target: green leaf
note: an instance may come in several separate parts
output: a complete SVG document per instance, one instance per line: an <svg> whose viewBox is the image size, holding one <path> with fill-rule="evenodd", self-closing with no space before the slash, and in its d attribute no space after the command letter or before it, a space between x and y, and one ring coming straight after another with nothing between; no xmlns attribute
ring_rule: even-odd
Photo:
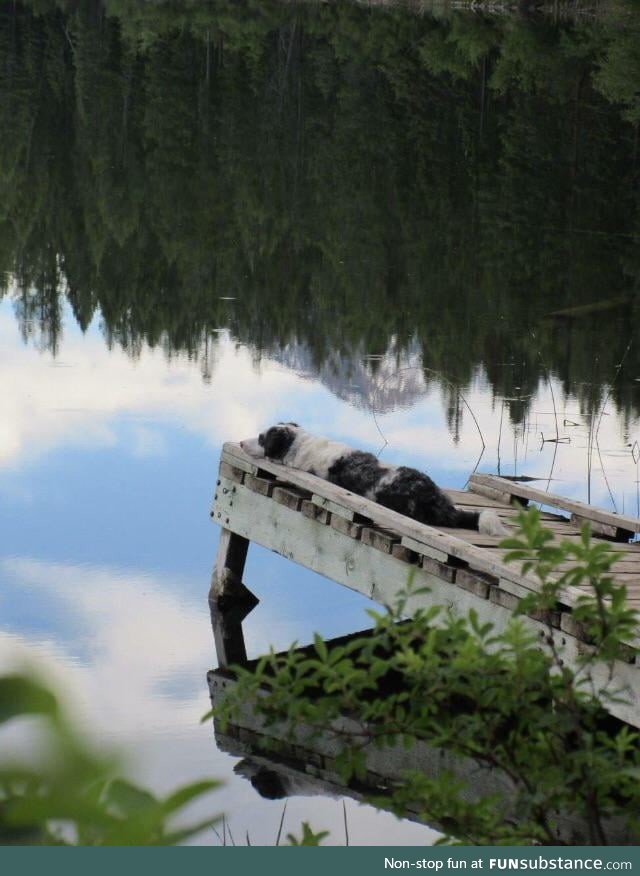
<svg viewBox="0 0 640 876"><path fill-rule="evenodd" d="M55 719L59 713L56 699L46 687L36 680L22 675L15 674L0 677L0 725L14 718L29 715L40 715Z"/></svg>

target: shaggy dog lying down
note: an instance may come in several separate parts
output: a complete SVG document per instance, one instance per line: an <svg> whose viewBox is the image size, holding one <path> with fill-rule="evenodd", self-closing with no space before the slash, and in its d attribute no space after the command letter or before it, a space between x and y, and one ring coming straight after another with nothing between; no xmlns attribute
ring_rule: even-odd
<svg viewBox="0 0 640 876"><path fill-rule="evenodd" d="M484 534L499 536L507 535L508 531L501 522L495 511L485 510L479 513L457 509L449 499L427 475L413 468L382 463L371 453L355 450L341 443L310 434L294 423L281 423L271 427L254 439L240 442L241 447L250 455L256 458L266 457L287 466L311 473L351 492L376 502L399 513L429 525L475 529Z"/></svg>

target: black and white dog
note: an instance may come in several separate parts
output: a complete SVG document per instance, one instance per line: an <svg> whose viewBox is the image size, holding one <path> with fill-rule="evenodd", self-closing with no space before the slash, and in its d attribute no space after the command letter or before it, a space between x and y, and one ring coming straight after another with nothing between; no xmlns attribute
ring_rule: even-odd
<svg viewBox="0 0 640 876"><path fill-rule="evenodd" d="M311 473L351 492L363 496L399 513L429 525L475 529L484 534L499 536L509 535L495 511L470 512L458 509L427 475L413 468L382 463L372 453L355 450L344 444L310 434L294 423L281 423L271 427L254 439L240 442L241 447L250 455L256 458L267 457L284 465Z"/></svg>

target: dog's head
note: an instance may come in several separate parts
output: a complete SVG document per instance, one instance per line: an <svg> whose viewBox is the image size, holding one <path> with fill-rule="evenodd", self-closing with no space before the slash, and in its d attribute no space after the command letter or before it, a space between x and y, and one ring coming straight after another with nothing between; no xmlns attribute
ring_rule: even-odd
<svg viewBox="0 0 640 876"><path fill-rule="evenodd" d="M279 773L276 769L271 769L254 761L250 758L245 758L234 766L234 773L248 779L253 787L263 797L269 799L281 799L287 797L289 793L289 781L287 776Z"/></svg>
<svg viewBox="0 0 640 876"><path fill-rule="evenodd" d="M240 446L250 455L257 458L266 457L276 460L282 460L290 449L300 428L296 423L288 422L275 425L260 433L257 439L251 439L240 442Z"/></svg>

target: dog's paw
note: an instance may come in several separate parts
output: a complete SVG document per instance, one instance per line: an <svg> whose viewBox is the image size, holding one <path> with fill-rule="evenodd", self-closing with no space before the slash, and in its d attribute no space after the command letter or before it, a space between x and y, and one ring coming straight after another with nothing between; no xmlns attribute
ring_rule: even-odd
<svg viewBox="0 0 640 876"><path fill-rule="evenodd" d="M480 513L478 524L478 529L481 534L489 535L497 537L505 537L509 535L509 530L502 522L495 511L488 509Z"/></svg>

